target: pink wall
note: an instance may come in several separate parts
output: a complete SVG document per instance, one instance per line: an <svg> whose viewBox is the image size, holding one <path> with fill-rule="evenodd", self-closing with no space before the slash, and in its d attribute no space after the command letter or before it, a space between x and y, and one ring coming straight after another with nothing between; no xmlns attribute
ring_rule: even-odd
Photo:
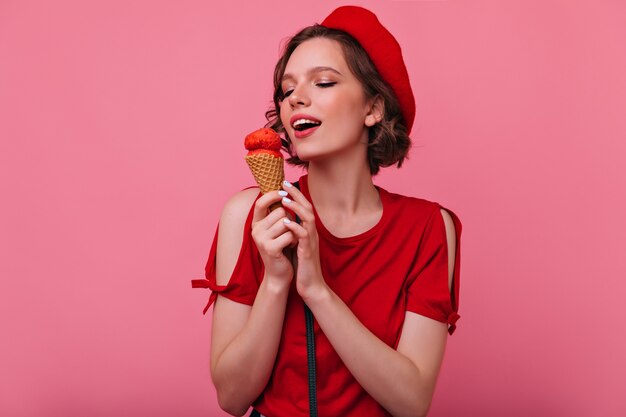
<svg viewBox="0 0 626 417"><path fill-rule="evenodd" d="M201 277L220 209L231 194L254 183L244 161L243 135L262 126L271 91L271 76L281 40L306 25L321 21L338 2L223 2L219 7L203 1L5 1L0 4L0 73L1 297L0 414L8 416L221 416L208 372L210 317L202 315L208 292L190 287L190 279ZM620 1L402 1L357 2L374 10L402 44L418 104L412 156L402 169L388 168L375 181L388 190L438 201L456 211L464 225L459 329L451 338L430 416L626 416L623 388L626 378L623 295L625 291L626 133L626 6ZM301 171L289 170L287 177L296 180Z"/></svg>

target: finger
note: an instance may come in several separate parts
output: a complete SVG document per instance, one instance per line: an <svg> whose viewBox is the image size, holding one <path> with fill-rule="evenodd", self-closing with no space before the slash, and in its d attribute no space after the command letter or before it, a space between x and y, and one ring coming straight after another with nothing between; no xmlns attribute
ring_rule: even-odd
<svg viewBox="0 0 626 417"><path fill-rule="evenodd" d="M275 223L280 219L287 216L287 211L282 207L280 207L270 212L265 217L253 224L253 228L259 227L262 229L268 229Z"/></svg>
<svg viewBox="0 0 626 417"><path fill-rule="evenodd" d="M268 253L276 256L280 256L282 254L282 250L291 244L294 239L293 232L287 230L287 231L274 239L273 239L267 243Z"/></svg>
<svg viewBox="0 0 626 417"><path fill-rule="evenodd" d="M293 238L291 243L289 245L290 248L296 247L298 244L298 238L288 229L286 224L285 219L289 220L291 222L295 222L291 216L287 216L280 219L279 218L279 222L285 230L290 232Z"/></svg>
<svg viewBox="0 0 626 417"><path fill-rule="evenodd" d="M264 218L257 222L252 224L252 228L253 232L258 230L265 231L271 229L273 225L281 222L283 218L287 218L293 220L294 216L288 213L286 209L282 207L277 208L279 209L274 210ZM278 234L274 233L273 232L272 238Z"/></svg>
<svg viewBox="0 0 626 417"><path fill-rule="evenodd" d="M301 191L285 180L282 184L282 189L288 192L291 199L297 202L302 205L305 209L312 210L312 206Z"/></svg>
<svg viewBox="0 0 626 417"><path fill-rule="evenodd" d="M314 216L312 211L298 202L290 199L287 197L283 197L282 202L283 207L288 210L292 210L304 223L312 224L314 221Z"/></svg>
<svg viewBox="0 0 626 417"><path fill-rule="evenodd" d="M267 229L266 234L269 238L274 239L285 232L289 230L284 222L285 216L283 216L275 221L271 226Z"/></svg>
<svg viewBox="0 0 626 417"><path fill-rule="evenodd" d="M281 200L282 196L278 195L278 190L274 190L264 194L256 200L254 208L253 219L253 224L265 218L268 214L269 206L274 203ZM278 210L274 210L272 213L276 212Z"/></svg>
<svg viewBox="0 0 626 417"><path fill-rule="evenodd" d="M291 231L298 241L298 246L300 246L305 250L310 250L309 234L305 228L295 222L291 221L289 222L285 222L286 227Z"/></svg>

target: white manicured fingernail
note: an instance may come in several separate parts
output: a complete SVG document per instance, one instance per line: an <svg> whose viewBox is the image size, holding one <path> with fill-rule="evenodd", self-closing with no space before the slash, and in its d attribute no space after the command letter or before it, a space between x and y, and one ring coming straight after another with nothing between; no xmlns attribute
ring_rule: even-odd
<svg viewBox="0 0 626 417"><path fill-rule="evenodd" d="M290 203L292 200L287 197L283 197L282 201L285 203Z"/></svg>
<svg viewBox="0 0 626 417"><path fill-rule="evenodd" d="M283 220L285 224L289 224L291 222L288 218L284 218Z"/></svg>
<svg viewBox="0 0 626 417"><path fill-rule="evenodd" d="M288 187L292 187L292 184L286 180L285 179L284 184Z"/></svg>
<svg viewBox="0 0 626 417"><path fill-rule="evenodd" d="M288 195L289 194L285 191L283 190L279 190L281 191L278 191L278 193L280 196L284 196L283 197Z"/></svg>

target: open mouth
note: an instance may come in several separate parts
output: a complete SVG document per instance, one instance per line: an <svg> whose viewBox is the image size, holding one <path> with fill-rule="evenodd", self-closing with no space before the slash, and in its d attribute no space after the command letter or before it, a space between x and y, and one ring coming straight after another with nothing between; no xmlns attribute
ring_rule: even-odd
<svg viewBox="0 0 626 417"><path fill-rule="evenodd" d="M307 121L300 123L296 122L294 126L294 130L301 132L318 126L321 125L321 122L313 122Z"/></svg>
<svg viewBox="0 0 626 417"><path fill-rule="evenodd" d="M313 123L305 124L294 127L295 131L294 136L299 139L303 139L310 136L311 135L316 131L321 124L321 122L319 123Z"/></svg>

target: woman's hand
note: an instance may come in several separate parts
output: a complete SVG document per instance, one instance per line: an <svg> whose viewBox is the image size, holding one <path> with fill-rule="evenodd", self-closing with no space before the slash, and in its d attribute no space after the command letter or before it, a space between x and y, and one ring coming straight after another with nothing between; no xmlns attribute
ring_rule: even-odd
<svg viewBox="0 0 626 417"><path fill-rule="evenodd" d="M268 213L270 205L278 201L283 197L278 194L278 189L267 193L258 198L255 204L254 212L252 222L252 229L251 234L264 264L266 277L281 284L289 284L293 278L294 270L290 259L283 253L283 249L289 246L293 247L297 242L294 235L283 221L283 219L292 217L288 215L284 208L280 207Z"/></svg>
<svg viewBox="0 0 626 417"><path fill-rule="evenodd" d="M286 208L293 211L301 220L301 225L293 221L286 223L286 227L294 234L297 241L297 261L296 284L297 290L299 294L306 302L307 298L318 294L327 288L321 269L319 250L319 240L312 205L300 191L289 183L283 183L283 188L290 196L283 198L282 204Z"/></svg>

